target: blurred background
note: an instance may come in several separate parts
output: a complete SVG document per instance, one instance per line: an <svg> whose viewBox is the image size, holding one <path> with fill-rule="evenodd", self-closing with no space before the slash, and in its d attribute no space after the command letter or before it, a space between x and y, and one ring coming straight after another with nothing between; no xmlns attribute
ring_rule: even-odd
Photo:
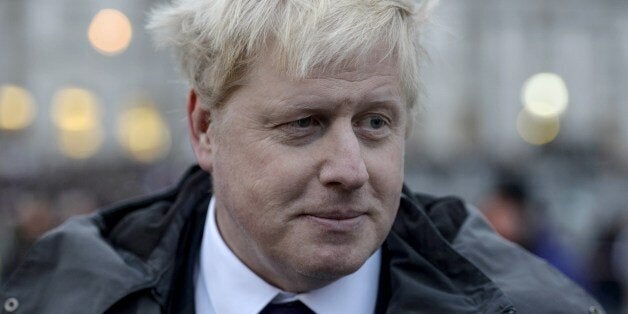
<svg viewBox="0 0 628 314"><path fill-rule="evenodd" d="M628 0L527 0L443 0L436 11L433 25L423 35L428 58L424 63L424 103L413 134L407 142L406 183L415 190L440 195L456 194L483 210L498 232L547 260L596 296L611 313L628 313ZM3 281L36 237L73 215L84 214L113 202L163 189L174 182L194 161L187 137L185 110L187 87L167 51L156 51L144 29L147 10L160 2L152 0L0 0L0 269Z"/></svg>

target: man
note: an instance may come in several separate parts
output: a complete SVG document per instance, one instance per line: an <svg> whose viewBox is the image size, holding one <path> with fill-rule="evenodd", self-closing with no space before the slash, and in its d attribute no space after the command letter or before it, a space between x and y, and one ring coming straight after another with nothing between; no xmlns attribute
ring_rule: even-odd
<svg viewBox="0 0 628 314"><path fill-rule="evenodd" d="M199 166L190 170L174 190L104 210L94 216L76 219L41 240L2 293L6 312L43 313L385 313L571 313L597 311L597 304L576 286L541 261L495 235L476 210L453 198L440 199L414 194L403 187L404 143L417 101L418 71L418 33L432 4L426 1L418 8L411 1L353 0L193 0L179 1L153 12L150 25L159 43L173 47L191 87L187 104L191 141Z"/></svg>

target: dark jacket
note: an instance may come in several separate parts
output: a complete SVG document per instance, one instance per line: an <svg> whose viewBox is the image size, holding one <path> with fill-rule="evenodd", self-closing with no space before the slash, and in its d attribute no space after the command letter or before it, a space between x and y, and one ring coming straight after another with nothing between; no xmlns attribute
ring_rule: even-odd
<svg viewBox="0 0 628 314"><path fill-rule="evenodd" d="M210 176L195 166L174 189L159 194L106 209L90 216L73 218L38 241L27 256L25 261L0 291L4 313L63 313L194 313L193 274L211 190ZM383 248L381 275L376 312L381 313L595 313L602 313L599 305L582 290L546 263L495 234L478 211L455 198L437 198L413 194L404 187L397 218Z"/></svg>

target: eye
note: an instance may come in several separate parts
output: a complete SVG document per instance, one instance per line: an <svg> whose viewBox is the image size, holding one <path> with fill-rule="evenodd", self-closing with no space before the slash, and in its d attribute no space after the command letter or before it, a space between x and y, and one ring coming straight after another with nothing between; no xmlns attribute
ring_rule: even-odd
<svg viewBox="0 0 628 314"><path fill-rule="evenodd" d="M370 127L374 129L379 129L385 126L386 125L386 121L381 117L379 116L371 116L367 118L368 120L369 127Z"/></svg>
<svg viewBox="0 0 628 314"><path fill-rule="evenodd" d="M307 128L315 124L315 120L311 117L306 117L294 121L290 123L293 126L299 128Z"/></svg>
<svg viewBox="0 0 628 314"><path fill-rule="evenodd" d="M375 140L379 140L387 137L392 131L391 121L386 115L378 114L373 113L363 116L360 120L356 121L354 125L355 131L361 136L366 139Z"/></svg>
<svg viewBox="0 0 628 314"><path fill-rule="evenodd" d="M323 124L319 118L315 116L308 116L302 118L285 123L281 126L284 131L293 134L301 136L302 135L313 133L322 128Z"/></svg>
<svg viewBox="0 0 628 314"><path fill-rule="evenodd" d="M390 125L389 120L388 120L383 116L379 114L371 114L364 117L359 121L355 125L366 130L379 130L386 127Z"/></svg>
<svg viewBox="0 0 628 314"><path fill-rule="evenodd" d="M323 133L325 124L324 118L316 115L313 115L286 122L278 126L279 133L281 140L290 145L296 145L296 146L308 143L314 140Z"/></svg>

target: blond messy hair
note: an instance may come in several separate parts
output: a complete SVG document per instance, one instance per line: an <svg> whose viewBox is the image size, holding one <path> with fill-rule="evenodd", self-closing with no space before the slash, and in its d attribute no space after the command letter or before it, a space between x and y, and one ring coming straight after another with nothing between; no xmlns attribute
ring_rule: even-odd
<svg viewBox="0 0 628 314"><path fill-rule="evenodd" d="M419 32L437 0L422 0L421 5L415 5L412 0L176 0L171 4L161 6L151 12L147 28L152 31L157 45L161 47L172 47L181 64L183 73L199 96L203 105L212 108L216 107L228 93L244 76L257 56L270 46L277 61L276 66L293 78L306 78L314 68L321 67L327 70L363 62L370 52L383 47L385 51L384 58L393 58L399 68L403 90L409 109L414 108L417 101L419 88L419 59L422 51L419 41Z"/></svg>

